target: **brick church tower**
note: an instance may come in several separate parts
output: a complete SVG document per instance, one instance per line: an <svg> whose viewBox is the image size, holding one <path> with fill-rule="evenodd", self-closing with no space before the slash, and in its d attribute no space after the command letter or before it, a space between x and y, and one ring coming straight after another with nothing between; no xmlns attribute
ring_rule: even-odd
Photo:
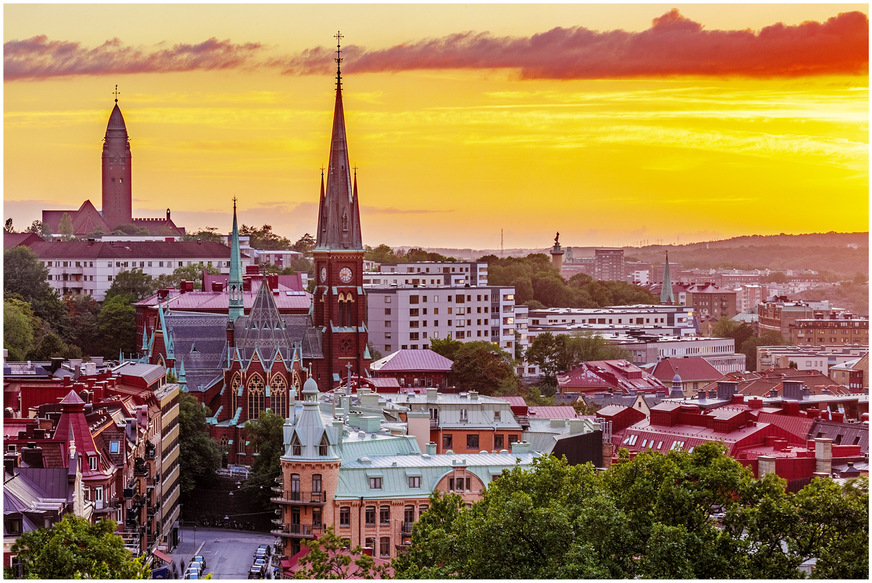
<svg viewBox="0 0 872 583"><path fill-rule="evenodd" d="M124 120L120 110L116 96L115 105L110 115L102 151L102 216L110 229L115 229L120 225L133 223L132 210L131 165L131 153L128 134Z"/></svg>
<svg viewBox="0 0 872 583"><path fill-rule="evenodd" d="M341 48L337 43L337 57L336 94L329 163L326 180L322 169L320 201L316 243L313 253L316 275L316 284L313 301L313 324L322 330L324 361L328 375L327 382L321 381L321 390L329 390L337 380L346 376L349 370L355 375L367 376L371 358L367 349L368 335L366 324L366 299L363 287L363 262L365 250L362 243L356 173L353 182L349 165L342 95L341 70ZM337 33L337 41L343 37Z"/></svg>

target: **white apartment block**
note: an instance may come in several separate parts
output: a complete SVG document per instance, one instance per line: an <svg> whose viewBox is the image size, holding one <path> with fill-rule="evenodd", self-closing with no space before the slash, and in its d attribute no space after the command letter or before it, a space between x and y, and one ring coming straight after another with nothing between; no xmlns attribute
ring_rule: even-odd
<svg viewBox="0 0 872 583"><path fill-rule="evenodd" d="M598 308L550 308L529 310L529 334L531 338L541 333L548 332L555 334L570 334L574 332L590 331L601 335L610 334L625 334L629 332L661 335L680 336L699 334L692 307L686 306L637 304L639 305L613 306Z"/></svg>
<svg viewBox="0 0 872 583"><path fill-rule="evenodd" d="M746 313L752 311L756 313L757 305L764 302L767 298L766 289L763 285L750 284L746 284L735 288L737 296L737 302L736 309L741 313Z"/></svg>
<svg viewBox="0 0 872 583"><path fill-rule="evenodd" d="M392 285L449 286L459 285L482 286L488 285L488 264L477 262L419 262L415 263L401 263L379 264L377 273L368 273L364 275L364 285L370 284L376 286Z"/></svg>
<svg viewBox="0 0 872 583"><path fill-rule="evenodd" d="M496 343L511 354L515 352L515 317L514 288L498 286L461 287L439 286L420 287L398 285L394 287L367 287L367 325L370 341L376 350L385 355L400 349L427 349L432 338L451 338L461 341L486 341Z"/></svg>
<svg viewBox="0 0 872 583"><path fill-rule="evenodd" d="M735 340L731 338L717 338L697 336L662 336L624 335L605 335L605 339L629 351L632 355L632 363L638 366L655 363L666 358L702 357L722 374L747 370L745 354L735 353Z"/></svg>
<svg viewBox="0 0 872 583"><path fill-rule="evenodd" d="M48 269L48 280L51 286L61 294L90 294L96 301L102 301L113 281L121 272L137 269L150 276L171 275L178 267L202 264L214 267L223 273L229 272L230 248L218 242L176 241L91 241L43 242L33 243L30 247ZM250 263L250 258L242 257L243 268Z"/></svg>
<svg viewBox="0 0 872 583"><path fill-rule="evenodd" d="M818 371L825 375L830 376L830 367L850 361L868 354L870 348L866 345L849 345L838 344L834 345L804 346L789 345L785 346L757 346L757 370L766 370L772 368L789 368L791 362L796 364L797 370L811 370Z"/></svg>

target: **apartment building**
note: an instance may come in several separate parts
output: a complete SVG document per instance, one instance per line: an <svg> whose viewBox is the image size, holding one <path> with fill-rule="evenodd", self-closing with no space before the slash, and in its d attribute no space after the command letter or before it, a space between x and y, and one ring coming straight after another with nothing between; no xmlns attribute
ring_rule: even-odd
<svg viewBox="0 0 872 583"><path fill-rule="evenodd" d="M33 242L28 246L47 267L49 284L61 294L91 294L96 301L102 301L114 278L124 271L138 269L151 276L171 275L176 268L202 263L225 272L229 270L230 258L230 248L216 242L180 241L114 241L108 242L90 240L84 241L49 242L45 241ZM243 265L251 264L250 260L244 258Z"/></svg>
<svg viewBox="0 0 872 583"><path fill-rule="evenodd" d="M868 346L869 340L869 318L855 316L849 313L832 313L824 317L796 319L788 329L788 340L796 344L806 346L821 346L831 344L860 344Z"/></svg>
<svg viewBox="0 0 872 583"><path fill-rule="evenodd" d="M830 367L868 355L869 349L868 345L855 344L849 345L837 344L833 345L798 345L776 346L757 346L757 371L763 371L775 368L792 368L792 362L797 370L810 370L817 371L826 376L830 376Z"/></svg>
<svg viewBox="0 0 872 583"><path fill-rule="evenodd" d="M733 317L738 313L737 306L737 291L729 289L722 289L711 283L693 284L687 291L689 305L693 307L699 317L708 316L715 320L724 317Z"/></svg>
<svg viewBox="0 0 872 583"><path fill-rule="evenodd" d="M624 252L622 248L599 248L594 250L594 276L596 280L611 281L625 281L624 256Z"/></svg>
<svg viewBox="0 0 872 583"><path fill-rule="evenodd" d="M428 348L432 338L451 338L461 341L486 341L495 343L512 354L515 348L515 317L514 288L500 286L456 287L435 285L426 287L407 286L403 284L395 287L367 287L367 324L370 342L381 354L388 354L397 350Z"/></svg>
<svg viewBox="0 0 872 583"><path fill-rule="evenodd" d="M759 330L761 334L768 331L778 332L786 339L790 337L790 328L797 320L821 317L822 318L833 310L828 301L816 302L790 301L785 296L777 296L771 301L767 301L759 304L757 309Z"/></svg>
<svg viewBox="0 0 872 583"><path fill-rule="evenodd" d="M698 333L693 308L685 306L637 304L639 305L611 306L600 308L546 308L529 310L528 319L528 334L531 339L541 333L564 334L587 330L600 334L625 334L629 332L639 333L682 336Z"/></svg>
<svg viewBox="0 0 872 583"><path fill-rule="evenodd" d="M412 285L431 286L435 285L450 286L460 285L483 286L488 285L488 264L483 262L417 262L415 263L393 263L379 264L377 271L364 274L364 285Z"/></svg>

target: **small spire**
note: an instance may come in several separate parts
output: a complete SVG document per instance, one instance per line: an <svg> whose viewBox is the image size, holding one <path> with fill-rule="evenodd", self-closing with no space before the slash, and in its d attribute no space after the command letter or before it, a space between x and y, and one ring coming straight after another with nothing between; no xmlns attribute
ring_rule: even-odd
<svg viewBox="0 0 872 583"><path fill-rule="evenodd" d="M118 86L116 83L115 87L115 91L113 93L115 96L115 100L114 100L117 105L118 101L118 96L120 93L118 90Z"/></svg>
<svg viewBox="0 0 872 583"><path fill-rule="evenodd" d="M341 90L341 63L343 59L341 57L341 39L344 38L338 30L335 36L337 40L337 47L335 60L337 64L337 90Z"/></svg>

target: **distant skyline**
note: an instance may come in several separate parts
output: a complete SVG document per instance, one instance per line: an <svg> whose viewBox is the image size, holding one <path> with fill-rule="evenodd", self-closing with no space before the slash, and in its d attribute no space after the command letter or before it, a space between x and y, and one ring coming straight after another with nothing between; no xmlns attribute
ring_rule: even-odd
<svg viewBox="0 0 872 583"><path fill-rule="evenodd" d="M267 225L293 241L315 230L321 169L327 162L334 99L336 32L342 31L343 93L351 164L357 167L364 244L498 250L502 228L505 248L546 248L559 230L563 246L612 246L686 243L744 235L868 230L868 4L450 4L446 5L230 4L8 4L4 6L4 214L20 231L40 216L41 209L76 208L88 198L99 208L101 143L118 86L118 98L131 138L134 217L162 216L169 207L176 223L194 231L208 226L229 232L233 197L238 197L240 224Z"/></svg>

